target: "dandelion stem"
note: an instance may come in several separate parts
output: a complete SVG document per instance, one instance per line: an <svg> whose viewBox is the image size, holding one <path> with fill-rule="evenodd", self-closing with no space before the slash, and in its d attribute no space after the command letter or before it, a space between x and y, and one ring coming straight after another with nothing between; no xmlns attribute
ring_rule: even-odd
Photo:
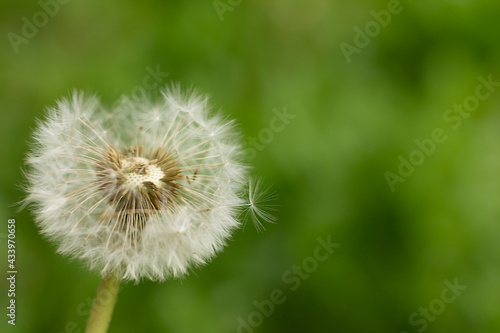
<svg viewBox="0 0 500 333"><path fill-rule="evenodd" d="M87 324L86 333L106 333L108 328L116 301L120 285L121 279L113 275L103 277L98 288L95 300L94 301L89 319Z"/></svg>

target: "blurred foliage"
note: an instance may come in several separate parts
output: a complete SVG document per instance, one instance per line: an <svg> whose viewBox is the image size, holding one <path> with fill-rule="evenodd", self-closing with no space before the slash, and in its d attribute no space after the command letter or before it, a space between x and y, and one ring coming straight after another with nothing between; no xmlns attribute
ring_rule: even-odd
<svg viewBox="0 0 500 333"><path fill-rule="evenodd" d="M3 36L0 52L1 171L0 176L2 271L6 271L6 222L9 217L17 220L17 326L9 326L3 313L1 332L81 332L100 277L55 253L56 247L40 237L28 209L17 213L15 203L20 201L23 160L36 119L42 117L44 108L74 88L96 92L107 105L141 85L149 67L170 73L164 84L173 81L209 94L213 105L237 120L246 138L256 136L264 128L268 128L275 107L297 116L254 157L254 173L265 177L279 195L279 222L260 235L249 225L235 234L228 247L209 265L180 280L155 283L125 284L121 290L109 332L237 332L239 316L247 320L257 309L254 302L268 300L273 289L283 290L286 299L254 332L416 332L422 325L410 325L409 316L440 298L446 281L457 279L468 288L427 325L425 332L488 333L500 331L500 221L500 90L486 100L455 131L442 119L445 111L474 93L480 76L500 81L499 2L491 0L401 1L402 9L348 64L339 46L343 42L353 44L356 27L364 28L373 18L370 12L385 9L390 1L372 0L244 1L223 13L222 21L212 1L69 1L15 53L7 34L21 34L23 16L30 20L42 9L37 1L0 2L0 26ZM397 173L400 154L406 159L417 147L414 141L428 139L435 128L443 128L448 138L392 193L384 175L386 171ZM318 237L328 237L341 246L293 291L281 276L315 252ZM0 281L2 305L6 306L6 279Z"/></svg>

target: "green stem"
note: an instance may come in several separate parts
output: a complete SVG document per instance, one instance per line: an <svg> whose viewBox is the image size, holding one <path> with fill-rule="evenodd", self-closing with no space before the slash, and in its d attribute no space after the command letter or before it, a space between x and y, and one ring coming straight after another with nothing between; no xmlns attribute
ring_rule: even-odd
<svg viewBox="0 0 500 333"><path fill-rule="evenodd" d="M121 278L112 275L112 276L103 277L98 288L96 297L94 301L89 319L87 324L86 333L106 333L108 328L116 301L120 286Z"/></svg>

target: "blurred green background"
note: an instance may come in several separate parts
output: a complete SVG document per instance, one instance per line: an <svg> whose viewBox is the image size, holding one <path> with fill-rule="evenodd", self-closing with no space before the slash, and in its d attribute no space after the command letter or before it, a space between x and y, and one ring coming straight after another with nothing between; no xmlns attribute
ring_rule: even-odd
<svg viewBox="0 0 500 333"><path fill-rule="evenodd" d="M55 253L56 247L40 237L28 209L17 213L15 203L24 196L19 186L30 133L45 107L74 88L96 92L108 106L121 95L139 91L150 68L170 74L160 84L176 81L210 95L212 104L237 120L245 137L245 145L270 125L274 108L296 115L253 158L254 173L265 177L279 195L279 221L260 234L250 225L236 232L228 247L212 263L181 280L154 283L126 284L122 287L109 332L385 332L457 332L492 333L500 330L500 91L493 92L455 129L443 117L449 108L475 94L479 76L500 82L500 2L491 0L402 1L390 22L378 30L371 22L370 43L351 55L349 64L340 47L341 43L355 44L356 31L375 19L370 11L386 10L393 1L291 1L279 0L257 1L204 1L68 1L43 23L42 5L35 1L0 1L0 24L2 35L0 54L1 213L2 218L0 267L7 272L6 238L8 217L17 219L17 326L7 325L7 282L1 278L2 332L84 332L87 311L100 279L79 264ZM426 140L437 127L448 136L393 192L384 177L387 171L397 174L401 156L406 159L418 148L414 140ZM310 264L320 237L342 245L324 261L318 263L295 291L283 276L296 265ZM274 288L282 291L287 299L268 316L261 314L254 302L268 301ZM35 17L40 26L35 34L14 48L10 32L22 37L23 17L31 23ZM468 287L448 303L447 279ZM432 306L427 318L420 310Z"/></svg>

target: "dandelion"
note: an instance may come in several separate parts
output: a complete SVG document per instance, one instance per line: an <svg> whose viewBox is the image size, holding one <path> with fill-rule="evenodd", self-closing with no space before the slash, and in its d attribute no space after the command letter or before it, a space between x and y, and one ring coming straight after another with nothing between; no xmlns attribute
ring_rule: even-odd
<svg viewBox="0 0 500 333"><path fill-rule="evenodd" d="M207 100L195 94L182 94L178 88L164 90L158 101L122 99L112 111L105 110L96 97L76 92L68 99L61 99L55 107L48 110L46 120L38 123L33 139L33 147L27 158L27 196L25 203L34 206L35 218L42 234L58 245L58 252L84 261L90 269L99 271L103 278L99 290L108 290L115 296L103 307L94 306L86 332L103 332L107 329L118 288L114 288L122 279L136 281L143 279L160 280L184 276L191 267L204 264L223 248L232 231L239 226L238 216L241 208L253 215L272 220L267 214L255 210L253 201L246 203L243 197L248 169L240 163L242 150L232 122L216 114L211 114ZM250 198L259 198L257 192L252 188Z"/></svg>

